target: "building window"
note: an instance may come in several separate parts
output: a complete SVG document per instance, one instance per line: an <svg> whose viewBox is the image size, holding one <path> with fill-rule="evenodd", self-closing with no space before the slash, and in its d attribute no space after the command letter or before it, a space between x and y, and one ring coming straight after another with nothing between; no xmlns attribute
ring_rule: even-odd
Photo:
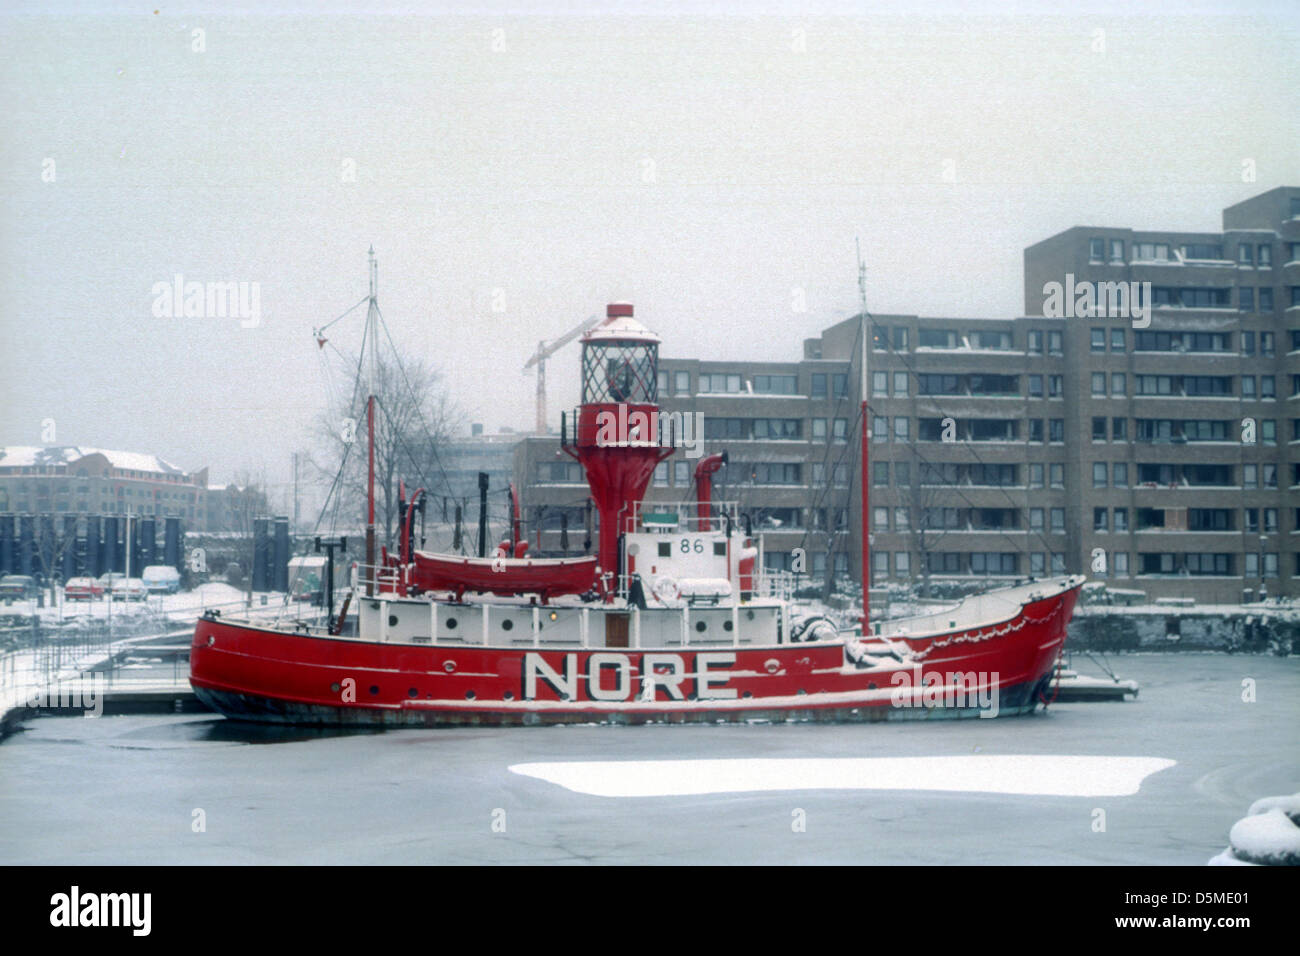
<svg viewBox="0 0 1300 956"><path fill-rule="evenodd" d="M910 436L909 427L909 419L903 416L899 416L894 418L893 422L894 428L893 434L894 440L904 442L908 441Z"/></svg>
<svg viewBox="0 0 1300 956"><path fill-rule="evenodd" d="M1064 434L1064 419L1051 419L1049 423L1049 439L1051 443L1063 443L1065 439Z"/></svg>
<svg viewBox="0 0 1300 956"><path fill-rule="evenodd" d="M1052 463L1050 466L1050 482L1052 487L1057 488L1064 488L1064 467L1062 463Z"/></svg>
<svg viewBox="0 0 1300 956"><path fill-rule="evenodd" d="M1051 529L1052 533L1064 533L1065 529L1065 510L1062 508L1051 508L1050 513Z"/></svg>
<svg viewBox="0 0 1300 956"><path fill-rule="evenodd" d="M1117 488L1127 487L1128 483L1127 470L1127 463L1121 462L1113 463L1113 486Z"/></svg>
<svg viewBox="0 0 1300 956"><path fill-rule="evenodd" d="M1106 463L1093 463L1093 484L1095 488L1107 487L1107 468Z"/></svg>
<svg viewBox="0 0 1300 956"><path fill-rule="evenodd" d="M1253 265L1254 246L1248 244L1241 244L1238 248L1238 263L1244 265Z"/></svg>
<svg viewBox="0 0 1300 956"><path fill-rule="evenodd" d="M1110 242L1110 259L1112 263L1123 262L1124 256L1124 244L1123 240L1113 239Z"/></svg>
<svg viewBox="0 0 1300 956"><path fill-rule="evenodd" d="M1107 434L1105 417L1092 417L1092 440L1095 442L1102 442L1106 441Z"/></svg>
<svg viewBox="0 0 1300 956"><path fill-rule="evenodd" d="M874 507L873 510L872 524L873 530L887 532L889 529L889 509L885 507Z"/></svg>
<svg viewBox="0 0 1300 956"><path fill-rule="evenodd" d="M811 397L815 399L818 398L825 398L827 395L827 375L824 373L813 373L811 376Z"/></svg>
<svg viewBox="0 0 1300 956"><path fill-rule="evenodd" d="M1127 419L1122 417L1112 418L1112 440L1117 441L1127 441L1126 435L1127 433L1126 427Z"/></svg>
<svg viewBox="0 0 1300 956"><path fill-rule="evenodd" d="M1032 354L1042 354L1043 350L1043 331L1033 330L1028 333L1027 340L1027 351Z"/></svg>
<svg viewBox="0 0 1300 956"><path fill-rule="evenodd" d="M1251 287L1240 287L1238 291L1239 295L1239 310L1247 312L1254 312L1254 289Z"/></svg>
<svg viewBox="0 0 1300 956"><path fill-rule="evenodd" d="M1049 398L1060 398L1063 394L1063 377L1059 375L1052 375L1048 377L1048 388Z"/></svg>
<svg viewBox="0 0 1300 956"><path fill-rule="evenodd" d="M904 327L893 327L892 331L893 335L893 347L895 351L908 351L909 343L908 329Z"/></svg>
<svg viewBox="0 0 1300 956"><path fill-rule="evenodd" d="M1044 487L1044 465L1041 463L1031 463L1029 466L1029 488L1040 488Z"/></svg>
<svg viewBox="0 0 1300 956"><path fill-rule="evenodd" d="M1030 518L1030 527L1031 531L1040 532L1044 530L1045 509L1041 508L1030 508L1029 516Z"/></svg>
<svg viewBox="0 0 1300 956"><path fill-rule="evenodd" d="M833 373L831 380L832 390L833 394L832 397L838 399L847 397L847 375L843 373Z"/></svg>
<svg viewBox="0 0 1300 956"><path fill-rule="evenodd" d="M1114 520L1113 524L1115 532L1126 532L1128 529L1128 512L1126 508L1114 508Z"/></svg>
<svg viewBox="0 0 1300 956"><path fill-rule="evenodd" d="M1114 574L1118 577L1122 576L1126 578L1129 574L1129 552L1116 552L1111 554L1111 563Z"/></svg>
<svg viewBox="0 0 1300 956"><path fill-rule="evenodd" d="M812 436L814 440L826 440L828 432L827 429L828 421L826 418L814 418L812 421Z"/></svg>
<svg viewBox="0 0 1300 956"><path fill-rule="evenodd" d="M888 397L889 373L882 371L877 371L872 373L872 397Z"/></svg>
<svg viewBox="0 0 1300 956"><path fill-rule="evenodd" d="M905 372L895 372L893 377L894 381L894 397L908 397L908 374Z"/></svg>
<svg viewBox="0 0 1300 956"><path fill-rule="evenodd" d="M1258 312L1271 312L1274 308L1274 302L1273 289L1270 287L1262 287L1258 289Z"/></svg>
<svg viewBox="0 0 1300 956"><path fill-rule="evenodd" d="M1048 334L1048 353L1054 355L1063 355L1063 333L1059 331L1050 331Z"/></svg>
<svg viewBox="0 0 1300 956"><path fill-rule="evenodd" d="M1045 553L1037 552L1030 554L1030 573L1034 576L1043 576L1046 572L1046 557Z"/></svg>
<svg viewBox="0 0 1300 956"><path fill-rule="evenodd" d="M1092 328L1090 336L1090 350L1095 353L1104 353L1106 349L1105 329L1099 328Z"/></svg>
<svg viewBox="0 0 1300 956"><path fill-rule="evenodd" d="M1243 376L1241 380L1241 396L1245 399L1254 399L1256 396L1256 381L1254 376Z"/></svg>
<svg viewBox="0 0 1300 956"><path fill-rule="evenodd" d="M1104 397L1106 393L1106 376L1104 372L1093 372L1091 375L1091 393L1093 397Z"/></svg>
<svg viewBox="0 0 1300 956"><path fill-rule="evenodd" d="M910 462L897 462L894 467L895 473L895 483L897 487L906 487L910 485Z"/></svg>
<svg viewBox="0 0 1300 956"><path fill-rule="evenodd" d="M1124 329L1115 328L1111 330L1110 337L1110 348L1112 352L1118 353L1122 353L1126 351L1126 334Z"/></svg>
<svg viewBox="0 0 1300 956"><path fill-rule="evenodd" d="M1275 377L1271 375L1262 375L1259 380L1260 390L1260 397L1264 399L1271 399L1276 398L1276 392Z"/></svg>
<svg viewBox="0 0 1300 956"><path fill-rule="evenodd" d="M880 487L887 487L889 484L889 462L876 461L872 464L873 482L873 486Z"/></svg>
<svg viewBox="0 0 1300 956"><path fill-rule="evenodd" d="M1277 438L1276 427L1276 420L1268 419L1270 420L1260 420L1259 425L1260 430L1259 432L1262 443L1266 445L1276 445Z"/></svg>
<svg viewBox="0 0 1300 956"><path fill-rule="evenodd" d="M1112 397L1124 397L1126 394L1126 373L1112 373L1111 378L1111 393Z"/></svg>
<svg viewBox="0 0 1300 956"><path fill-rule="evenodd" d="M1094 508L1094 521L1093 528L1094 532L1108 532L1108 518L1109 512L1105 507Z"/></svg>
<svg viewBox="0 0 1300 956"><path fill-rule="evenodd" d="M1032 374L1028 376L1028 394L1030 398L1042 398L1044 393L1043 388L1043 376L1040 374Z"/></svg>
<svg viewBox="0 0 1300 956"><path fill-rule="evenodd" d="M667 462L656 465L653 476L653 487L668 487L669 483L669 472Z"/></svg>
<svg viewBox="0 0 1300 956"><path fill-rule="evenodd" d="M896 575L900 578L907 578L910 574L910 556L908 552L896 552L894 556Z"/></svg>
<svg viewBox="0 0 1300 956"><path fill-rule="evenodd" d="M1258 255L1258 265L1262 268L1270 267L1272 259L1271 254L1271 244L1262 244L1257 247Z"/></svg>
<svg viewBox="0 0 1300 956"><path fill-rule="evenodd" d="M678 371L674 373L674 393L678 395L688 395L690 392L690 376L689 372L683 371Z"/></svg>
<svg viewBox="0 0 1300 956"><path fill-rule="evenodd" d="M873 416L872 423L872 433L871 438L873 442L879 443L888 441L888 419L883 416ZM834 420L833 437L836 442L845 442L847 438L847 423L845 419L838 418Z"/></svg>
<svg viewBox="0 0 1300 956"><path fill-rule="evenodd" d="M1093 238L1089 240L1089 257L1091 262L1099 263L1103 260L1104 248L1104 240L1100 238Z"/></svg>

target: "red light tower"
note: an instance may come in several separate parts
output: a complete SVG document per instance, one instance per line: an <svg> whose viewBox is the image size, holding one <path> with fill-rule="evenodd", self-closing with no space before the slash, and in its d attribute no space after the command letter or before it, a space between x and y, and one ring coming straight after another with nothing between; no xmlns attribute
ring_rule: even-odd
<svg viewBox="0 0 1300 956"><path fill-rule="evenodd" d="M576 426L575 445L564 449L582 464L599 516L598 558L602 573L620 573L619 533L632 530L634 515L657 464L673 454L673 447L661 448L658 431L657 354L660 338L633 318L633 305L626 303L608 304L606 321L582 336L582 402Z"/></svg>

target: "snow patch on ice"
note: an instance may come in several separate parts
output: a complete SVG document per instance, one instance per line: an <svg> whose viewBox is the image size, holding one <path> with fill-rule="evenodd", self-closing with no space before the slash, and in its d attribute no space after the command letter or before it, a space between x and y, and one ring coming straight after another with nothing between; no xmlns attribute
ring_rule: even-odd
<svg viewBox="0 0 1300 956"><path fill-rule="evenodd" d="M511 772L547 781L577 793L609 797L685 796L724 793L832 789L869 790L919 790L1057 796L1126 796L1136 794L1146 777L1177 764L1172 759L1148 757L1041 755L980 755L885 758L727 759L635 761L543 762L511 765Z"/></svg>

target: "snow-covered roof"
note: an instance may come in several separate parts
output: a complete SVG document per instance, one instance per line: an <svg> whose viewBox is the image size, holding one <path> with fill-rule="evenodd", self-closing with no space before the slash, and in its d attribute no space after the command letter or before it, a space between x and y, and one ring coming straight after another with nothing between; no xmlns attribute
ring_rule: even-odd
<svg viewBox="0 0 1300 956"><path fill-rule="evenodd" d="M107 459L112 467L119 469L171 475L185 475L184 470L154 455L132 452L76 446L0 446L0 467L41 467L57 465L70 465L92 455L100 455Z"/></svg>

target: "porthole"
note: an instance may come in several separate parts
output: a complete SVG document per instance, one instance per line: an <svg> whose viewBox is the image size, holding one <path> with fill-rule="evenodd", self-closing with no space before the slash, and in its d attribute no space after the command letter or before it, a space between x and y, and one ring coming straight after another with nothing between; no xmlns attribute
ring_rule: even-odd
<svg viewBox="0 0 1300 956"><path fill-rule="evenodd" d="M473 700L477 696L473 690L467 690L464 697L468 700Z"/></svg>
<svg viewBox="0 0 1300 956"><path fill-rule="evenodd" d="M506 691L503 696L505 701L510 701L514 699L514 694L510 691Z"/></svg>
<svg viewBox="0 0 1300 956"><path fill-rule="evenodd" d="M444 663L444 669L447 673L451 673L455 671L456 665L453 660L446 660Z"/></svg>
<svg viewBox="0 0 1300 956"><path fill-rule="evenodd" d="M726 620L723 624L723 629L729 632L733 630L733 624L731 620Z"/></svg>
<svg viewBox="0 0 1300 956"><path fill-rule="evenodd" d="M702 620L696 622L695 629L699 632L704 632L707 628L707 623Z"/></svg>
<svg viewBox="0 0 1300 956"><path fill-rule="evenodd" d="M378 695L379 691L379 687L376 685L371 685L369 689L369 693L373 696Z"/></svg>
<svg viewBox="0 0 1300 956"><path fill-rule="evenodd" d="M746 699L752 698L752 692L748 691L744 691L742 696Z"/></svg>
<svg viewBox="0 0 1300 956"><path fill-rule="evenodd" d="M513 620L507 618L502 622L501 626L503 631L509 631L513 629L514 624Z"/></svg>
<svg viewBox="0 0 1300 956"><path fill-rule="evenodd" d="M454 630L457 626L457 619L453 617L446 619L445 625L448 630Z"/></svg>
<svg viewBox="0 0 1300 956"><path fill-rule="evenodd" d="M412 687L408 689L408 696L411 698L416 698L419 696L417 688Z"/></svg>
<svg viewBox="0 0 1300 956"><path fill-rule="evenodd" d="M395 627L398 623L398 616L390 614L388 618L388 625L391 627Z"/></svg>

